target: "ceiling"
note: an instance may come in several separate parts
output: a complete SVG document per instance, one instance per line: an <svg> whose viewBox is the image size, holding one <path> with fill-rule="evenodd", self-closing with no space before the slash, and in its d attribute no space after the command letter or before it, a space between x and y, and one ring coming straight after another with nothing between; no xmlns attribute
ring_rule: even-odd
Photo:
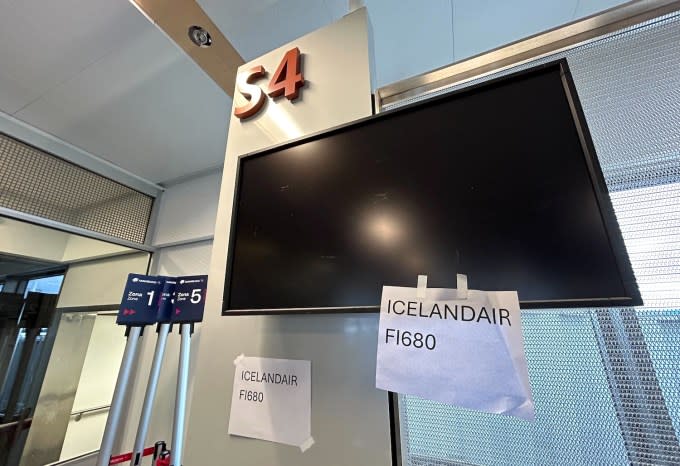
<svg viewBox="0 0 680 466"><path fill-rule="evenodd" d="M165 182L221 165L224 154L231 99L190 59L126 0L0 0L0 110L82 149L153 182ZM511 3L504 0L366 0L373 29L377 86L381 86L426 71L619 4L620 0L519 0ZM349 0L197 0L246 61L338 19L348 11Z"/></svg>

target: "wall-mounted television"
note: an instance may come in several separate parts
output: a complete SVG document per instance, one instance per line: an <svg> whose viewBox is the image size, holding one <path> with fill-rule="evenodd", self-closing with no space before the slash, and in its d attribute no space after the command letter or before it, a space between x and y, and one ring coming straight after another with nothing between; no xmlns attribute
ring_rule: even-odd
<svg viewBox="0 0 680 466"><path fill-rule="evenodd" d="M517 290L522 308L543 308L640 305L641 300L588 129L566 61L559 61L496 79L414 105L381 114L239 158L222 314L378 311L382 285L415 286L418 274L427 274L429 287L454 288L456 273L467 273L470 288L486 290Z"/></svg>

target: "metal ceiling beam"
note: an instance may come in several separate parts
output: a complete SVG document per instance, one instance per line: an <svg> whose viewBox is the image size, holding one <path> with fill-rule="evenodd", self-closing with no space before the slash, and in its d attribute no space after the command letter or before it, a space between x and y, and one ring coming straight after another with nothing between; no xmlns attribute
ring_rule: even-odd
<svg viewBox="0 0 680 466"><path fill-rule="evenodd" d="M237 51L195 0L130 0L149 20L160 29L202 68L224 92L233 98L237 68L245 62ZM193 26L199 26L208 31L212 39L212 44L207 47L199 47L192 42L189 37L189 29Z"/></svg>
<svg viewBox="0 0 680 466"><path fill-rule="evenodd" d="M538 34L441 68L382 87L376 91L378 107L393 104L408 98L481 77L566 49L627 27L635 25L672 12L680 10L680 0L635 0L590 17Z"/></svg>

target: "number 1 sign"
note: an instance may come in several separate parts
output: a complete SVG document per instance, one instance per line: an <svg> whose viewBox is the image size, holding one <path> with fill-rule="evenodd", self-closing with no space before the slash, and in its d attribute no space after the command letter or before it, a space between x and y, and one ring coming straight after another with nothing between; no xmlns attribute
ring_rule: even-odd
<svg viewBox="0 0 680 466"><path fill-rule="evenodd" d="M117 325L138 326L150 325L156 323L159 304L164 284L164 278L160 277L136 274L129 274L123 297L117 318Z"/></svg>

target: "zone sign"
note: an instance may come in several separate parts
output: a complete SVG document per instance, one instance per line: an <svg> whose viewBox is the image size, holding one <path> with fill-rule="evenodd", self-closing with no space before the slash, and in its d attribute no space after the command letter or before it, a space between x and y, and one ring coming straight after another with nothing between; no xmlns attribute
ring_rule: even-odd
<svg viewBox="0 0 680 466"><path fill-rule="evenodd" d="M305 82L301 68L300 50L296 47L286 52L268 85L266 92L269 97L274 98L285 96L288 100L293 101L299 97L299 90ZM239 119L246 119L258 114L265 102L265 96L263 90L254 82L266 76L267 72L261 64L238 73L236 83L237 90L248 102L242 106L235 107L234 114Z"/></svg>

